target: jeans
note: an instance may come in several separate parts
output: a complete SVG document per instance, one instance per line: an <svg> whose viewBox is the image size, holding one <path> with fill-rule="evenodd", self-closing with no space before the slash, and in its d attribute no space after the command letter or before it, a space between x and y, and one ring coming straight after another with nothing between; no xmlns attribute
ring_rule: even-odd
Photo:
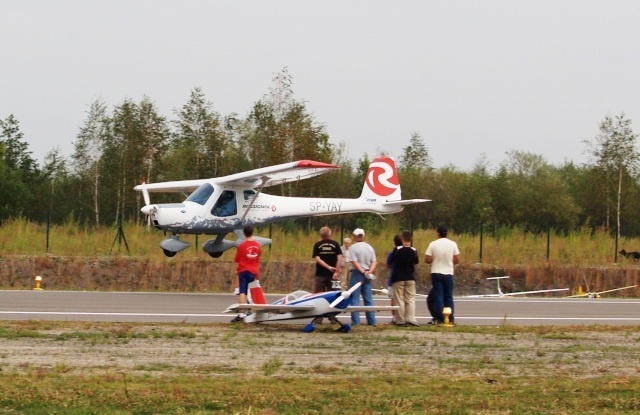
<svg viewBox="0 0 640 415"><path fill-rule="evenodd" d="M454 319L453 309L454 311L453 290L454 286L453 275L449 275L433 273L431 275L433 297L433 308L434 318L440 322L444 322L443 307L451 307L452 313L449 318L450 323L453 323ZM430 293L428 297L432 297Z"/></svg>
<svg viewBox="0 0 640 415"><path fill-rule="evenodd" d="M359 282L362 282L362 285L352 293L351 300L351 305L357 306L360 305L360 295L362 295L363 301L365 306L374 306L372 288L373 284L371 280L366 279L362 273L352 270L349 287L352 287ZM367 323L370 325L377 325L375 311L365 312ZM351 321L353 325L360 325L360 312L351 312Z"/></svg>

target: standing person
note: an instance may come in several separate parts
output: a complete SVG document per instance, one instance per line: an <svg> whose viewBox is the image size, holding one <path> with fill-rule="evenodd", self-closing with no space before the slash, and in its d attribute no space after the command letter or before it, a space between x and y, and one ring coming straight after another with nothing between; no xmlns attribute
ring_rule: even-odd
<svg viewBox="0 0 640 415"><path fill-rule="evenodd" d="M343 245L341 246L342 256L341 288L344 289L348 286L349 282L348 278L351 266L351 260L350 249L352 242L351 238L346 237L343 241Z"/></svg>
<svg viewBox="0 0 640 415"><path fill-rule="evenodd" d="M238 264L237 268L239 287L239 304L247 304L248 285L259 278L259 270L261 250L261 245L252 238L254 228L248 225L243 228L243 233L245 237L244 241L238 245L234 261ZM242 321L245 316L243 313L239 313L231 322L237 322Z"/></svg>
<svg viewBox="0 0 640 415"><path fill-rule="evenodd" d="M392 260L394 267L393 277L392 279L395 302L399 307L396 314L396 325L403 326L405 325L418 326L415 315L415 299L416 289L415 266L419 261L417 252L415 248L411 246L412 234L408 231L403 231L401 239L402 244L394 250Z"/></svg>
<svg viewBox="0 0 640 415"><path fill-rule="evenodd" d="M357 228L353 233L355 242L351 247L351 254L352 266L350 282L350 288L359 282L363 284L352 293L351 299L352 299L351 305L360 305L360 295L362 295L365 307L374 305L373 301L372 282L375 277L374 273L377 266L377 260L375 251L371 245L364 241L365 233L363 229ZM368 325L377 326L375 312L371 311L365 313ZM353 325L360 325L360 312L351 312L351 321Z"/></svg>
<svg viewBox="0 0 640 415"><path fill-rule="evenodd" d="M459 251L457 243L447 238L448 230L447 226L441 225L436 229L438 238L430 243L426 251L425 258L425 262L431 265L431 273L432 289L429 298L433 294L434 319L428 324L440 324L444 322L444 316L442 312L444 307L450 307L452 312L449 322L453 323L454 319L453 311L454 311L453 293L454 283L453 278L454 270L454 266L459 263Z"/></svg>
<svg viewBox="0 0 640 415"><path fill-rule="evenodd" d="M314 258L316 265L313 293L332 291L332 283L333 280L339 281L340 279L343 256L339 243L331 239L332 232L329 227L324 226L320 229L319 234L322 239L314 244L312 257ZM322 323L322 317L317 317L314 321L317 325ZM337 319L334 317L330 318L331 322L337 323Z"/></svg>
<svg viewBox="0 0 640 415"><path fill-rule="evenodd" d="M402 246L402 240L400 235L395 235L393 240L394 242L394 248L388 253L387 258L387 266L390 270L390 272L387 284L387 295L390 300L390 305L392 306L396 305L394 300L393 283L393 277L395 268L393 259L395 251L397 247ZM392 310L392 317L391 324L396 324L397 314L396 310Z"/></svg>

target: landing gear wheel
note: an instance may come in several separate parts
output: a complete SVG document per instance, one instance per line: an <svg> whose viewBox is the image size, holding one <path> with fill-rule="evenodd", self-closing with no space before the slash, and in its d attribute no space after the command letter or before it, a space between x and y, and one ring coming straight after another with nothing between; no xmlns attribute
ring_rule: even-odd
<svg viewBox="0 0 640 415"><path fill-rule="evenodd" d="M351 330L351 326L348 324L344 324L336 330L338 332L347 333Z"/></svg>
<svg viewBox="0 0 640 415"><path fill-rule="evenodd" d="M301 329L302 332L309 333L313 332L315 329L315 324L311 323L309 324L308 324Z"/></svg>
<svg viewBox="0 0 640 415"><path fill-rule="evenodd" d="M224 253L222 251L220 252L208 252L209 255L213 258L217 258L222 257L220 256Z"/></svg>
<svg viewBox="0 0 640 415"><path fill-rule="evenodd" d="M163 251L165 255L165 256L170 257L174 257L177 253L178 252L168 251L170 250L163 249Z"/></svg>

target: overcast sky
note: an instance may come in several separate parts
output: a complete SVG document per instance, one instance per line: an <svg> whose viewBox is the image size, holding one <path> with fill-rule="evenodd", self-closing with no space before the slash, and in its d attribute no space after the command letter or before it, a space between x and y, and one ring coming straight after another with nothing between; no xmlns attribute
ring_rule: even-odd
<svg viewBox="0 0 640 415"><path fill-rule="evenodd" d="M383 152L399 157L414 131L420 133L437 168L449 164L469 171L484 153L493 168L506 159L506 151L518 150L541 155L555 166L567 161L587 162L585 139L593 139L604 116L624 114L633 121L634 132L640 133L640 1L511 1L346 1L261 0L239 1L3 0L0 9L0 120L14 114L35 158L41 163L45 154L57 146L68 157L91 102L101 98L111 109L128 98L138 103L146 94L169 120L186 103L193 88L200 87L219 114L246 114L269 91L274 75L286 67L294 79L294 99L304 101L317 122L325 125L333 144L346 143L349 156L354 159Z"/></svg>

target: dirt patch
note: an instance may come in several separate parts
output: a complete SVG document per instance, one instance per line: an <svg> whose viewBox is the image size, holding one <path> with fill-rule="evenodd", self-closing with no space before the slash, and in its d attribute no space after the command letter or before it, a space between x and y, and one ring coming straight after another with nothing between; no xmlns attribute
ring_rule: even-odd
<svg viewBox="0 0 640 415"><path fill-rule="evenodd" d="M527 329L514 327L488 328L459 327L453 328L400 328L389 326L359 327L346 334L334 332L335 327L327 324L310 334L300 332L300 326L275 324L251 325L213 324L209 325L141 324L51 323L47 326L25 327L26 323L0 322L0 371L5 373L43 371L91 374L110 372L166 376L184 374L226 375L230 373L299 376L339 373L365 375L373 373L430 373L455 377L473 375L490 377L547 375L555 372L580 378L601 375L640 376L640 362L628 357L640 355L640 330L634 327L588 328L539 328Z"/></svg>

